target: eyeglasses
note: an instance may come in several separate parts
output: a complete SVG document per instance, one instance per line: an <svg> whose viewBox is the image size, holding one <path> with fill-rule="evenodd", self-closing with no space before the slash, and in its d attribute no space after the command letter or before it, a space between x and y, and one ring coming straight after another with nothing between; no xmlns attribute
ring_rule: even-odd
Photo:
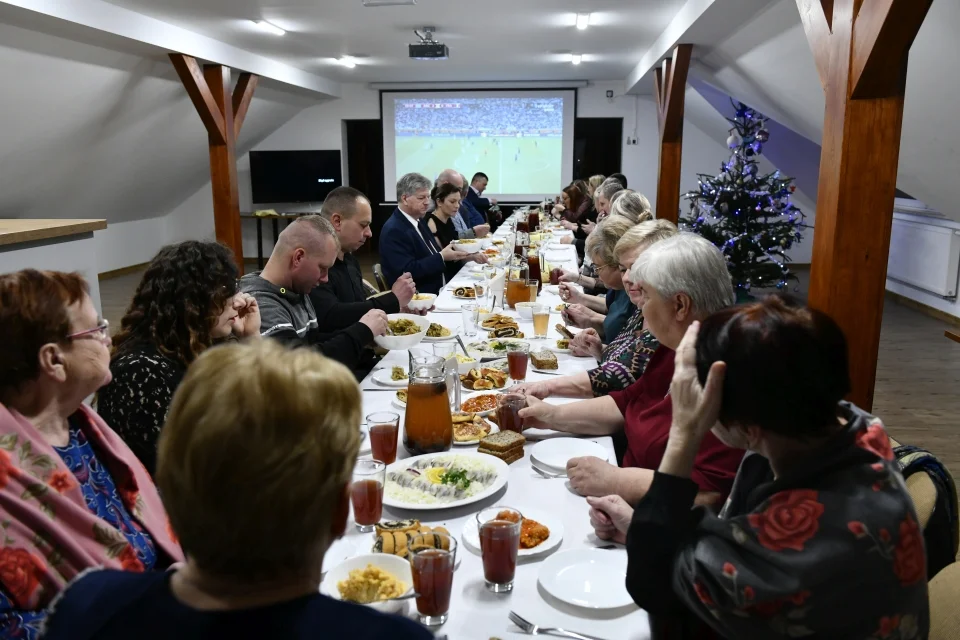
<svg viewBox="0 0 960 640"><path fill-rule="evenodd" d="M66 336L66 340L83 339L96 339L102 341L106 340L109 336L109 321L103 318L96 327L86 330L74 333Z"/></svg>

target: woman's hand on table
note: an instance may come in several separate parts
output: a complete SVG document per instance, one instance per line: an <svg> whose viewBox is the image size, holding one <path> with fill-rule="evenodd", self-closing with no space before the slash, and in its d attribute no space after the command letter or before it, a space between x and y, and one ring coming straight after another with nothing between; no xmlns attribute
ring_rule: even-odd
<svg viewBox="0 0 960 640"><path fill-rule="evenodd" d="M563 269L560 278L561 283L570 282L577 283L582 275L577 272L572 271Z"/></svg>
<svg viewBox="0 0 960 640"><path fill-rule="evenodd" d="M560 237L559 243L562 244L566 245L573 244L574 240L575 239L571 236L565 236L561 238Z"/></svg>
<svg viewBox="0 0 960 640"><path fill-rule="evenodd" d="M599 539L612 541L622 544L626 544L626 534L633 516L634 509L622 498L616 494L602 497L587 497L587 501L591 508L589 512L590 522L594 529L596 535Z"/></svg>
<svg viewBox="0 0 960 640"><path fill-rule="evenodd" d="M612 494L618 494L618 476L619 468L594 456L586 456L572 459L568 461L566 470L571 485L576 492L583 496L604 496Z"/></svg>
<svg viewBox="0 0 960 640"><path fill-rule="evenodd" d="M592 356L599 361L602 354L603 344L596 330L592 328L588 328L577 334L570 343L570 347L574 355L579 357Z"/></svg>
<svg viewBox="0 0 960 640"><path fill-rule="evenodd" d="M517 392L525 394L528 398L533 397L542 400L548 397L552 394L552 390L550 381L540 381L536 382L530 382L514 386L509 390L512 392Z"/></svg>
<svg viewBox="0 0 960 640"><path fill-rule="evenodd" d="M577 227L577 224L566 220L562 220L561 224L564 228L570 231L576 231Z"/></svg>
<svg viewBox="0 0 960 640"><path fill-rule="evenodd" d="M520 410L519 415L523 421L523 428L534 428L555 429L557 421L556 418L558 409L557 405L548 404L533 396L528 394L526 407Z"/></svg>

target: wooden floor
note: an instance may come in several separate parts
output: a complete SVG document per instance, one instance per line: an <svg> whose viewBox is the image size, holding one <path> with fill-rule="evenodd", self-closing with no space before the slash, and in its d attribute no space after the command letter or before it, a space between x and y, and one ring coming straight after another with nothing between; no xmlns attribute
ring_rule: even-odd
<svg viewBox="0 0 960 640"><path fill-rule="evenodd" d="M885 306L882 328L874 412L884 421L892 436L900 441L929 449L960 477L960 344L944 338L945 323L888 300ZM112 327L117 328L140 279L141 272L100 281L103 310ZM373 282L371 267L376 258L375 254L359 255L367 281ZM798 295L804 297L807 281L806 274L801 271Z"/></svg>

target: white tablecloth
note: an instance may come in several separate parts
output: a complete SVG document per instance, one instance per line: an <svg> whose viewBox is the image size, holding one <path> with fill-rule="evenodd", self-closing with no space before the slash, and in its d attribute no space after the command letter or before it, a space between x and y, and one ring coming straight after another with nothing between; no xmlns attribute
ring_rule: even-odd
<svg viewBox="0 0 960 640"><path fill-rule="evenodd" d="M445 526L457 539L462 562L455 575L448 622L437 630L437 634L455 640L526 637L507 619L510 609L540 626L558 627L612 640L643 640L651 637L646 613L634 606L611 610L594 611L570 605L555 599L538 585L538 573L543 560L551 554L522 559L517 569L514 591L509 594L493 594L485 589L480 555L462 543L461 533L465 522L483 508L494 505L508 505L523 511L525 507L549 511L561 518L565 530L562 545L553 553L573 549L588 549L605 543L596 539L589 524L587 502L569 488L565 479L545 479L532 470L528 454L523 459L511 464L508 486L487 500L464 507L440 511L412 511L384 508L384 519L416 518L430 526ZM401 414L401 435L404 411L392 405L396 389L381 387L368 377L362 382L364 415L375 411L391 410ZM345 541L355 547L357 554L370 552L375 534L359 534L351 520ZM592 358L576 358L568 354L558 354L562 373L581 371L597 366ZM519 324L534 349L558 338L554 326L561 318L556 315L551 318L550 341L529 339L533 334L532 322L520 319ZM450 313L433 313L430 319L453 329L461 326L461 316ZM407 351L394 351L387 355L382 366L407 363ZM605 448L613 459L613 440L607 436L591 439ZM540 297L553 308L559 303L559 297L545 292ZM528 368L528 381L550 379L550 375L537 373ZM438 306L454 300L446 289L438 299ZM626 567L626 554L622 548L605 552L620 555ZM415 602L408 602L405 610L408 616L415 614ZM400 438L398 458L409 458ZM576 269L576 253L571 245L563 250L573 251L571 268ZM454 451L472 451L477 447L454 447ZM463 276L458 276L451 286L468 280ZM566 399L550 399L558 404L573 401ZM418 348L431 350L431 344L423 343ZM463 337L465 342L482 338L474 338Z"/></svg>

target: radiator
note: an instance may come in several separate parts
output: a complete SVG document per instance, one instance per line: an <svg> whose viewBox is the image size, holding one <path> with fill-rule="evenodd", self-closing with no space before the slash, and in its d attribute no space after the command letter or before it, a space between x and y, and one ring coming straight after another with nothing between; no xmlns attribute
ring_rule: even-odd
<svg viewBox="0 0 960 640"><path fill-rule="evenodd" d="M958 289L958 272L960 272L960 231L949 227L906 220L895 214L892 228L887 277L933 293L945 298L956 298Z"/></svg>

